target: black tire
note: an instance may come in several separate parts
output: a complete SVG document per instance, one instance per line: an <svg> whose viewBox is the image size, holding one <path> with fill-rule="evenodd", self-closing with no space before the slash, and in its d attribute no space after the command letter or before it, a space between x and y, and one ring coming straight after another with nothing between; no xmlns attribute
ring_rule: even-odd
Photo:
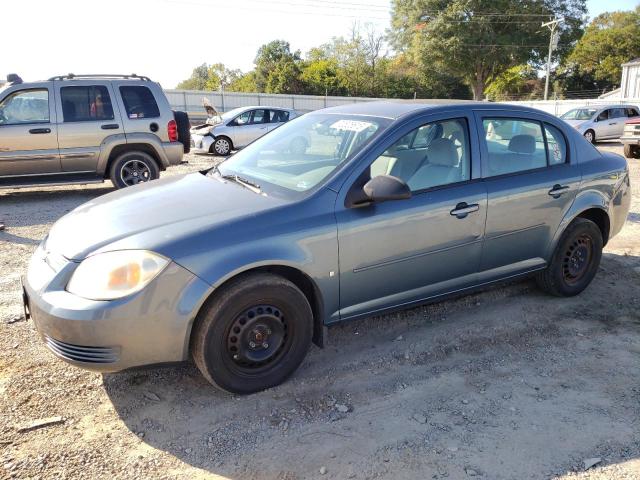
<svg viewBox="0 0 640 480"><path fill-rule="evenodd" d="M184 153L189 153L191 146L190 123L187 112L177 111L173 111L174 117L176 122L178 137L178 141L183 144L183 149Z"/></svg>
<svg viewBox="0 0 640 480"><path fill-rule="evenodd" d="M624 154L626 158L640 158L640 147L639 147L635 145L625 144L624 147Z"/></svg>
<svg viewBox="0 0 640 480"><path fill-rule="evenodd" d="M110 167L109 176L114 186L118 189L158 179L160 173L158 165L154 158L146 152L138 151L129 151L121 154L114 160Z"/></svg>
<svg viewBox="0 0 640 480"><path fill-rule="evenodd" d="M303 137L296 137L290 142L289 149L290 153L298 155L301 155L305 153L308 147L307 142Z"/></svg>
<svg viewBox="0 0 640 480"><path fill-rule="evenodd" d="M556 296L564 297L578 295L590 284L598 270L602 254L603 242L602 233L595 223L587 219L577 218L564 231L559 241L548 268L537 274L536 279L539 287L546 292Z"/></svg>
<svg viewBox="0 0 640 480"><path fill-rule="evenodd" d="M205 306L196 319L191 337L191 353L195 363L206 379L218 388L232 393L247 394L263 390L280 384L294 372L304 359L310 346L313 332L313 317L311 308L305 296L294 284L279 276L265 273L240 276L222 288Z"/></svg>
<svg viewBox="0 0 640 480"><path fill-rule="evenodd" d="M596 138L595 133L593 130L589 129L590 130L585 131L584 136L586 140L593 144L597 143L596 142Z"/></svg>
<svg viewBox="0 0 640 480"><path fill-rule="evenodd" d="M211 152L215 155L222 156L228 156L233 148L232 140L227 137L223 136L218 136L220 137L215 137L214 142L210 148Z"/></svg>

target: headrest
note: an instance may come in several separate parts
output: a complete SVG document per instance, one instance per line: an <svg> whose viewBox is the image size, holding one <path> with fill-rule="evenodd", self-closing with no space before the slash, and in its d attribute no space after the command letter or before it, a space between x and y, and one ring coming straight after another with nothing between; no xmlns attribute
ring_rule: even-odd
<svg viewBox="0 0 640 480"><path fill-rule="evenodd" d="M428 146L432 144L434 140L441 138L443 134L444 130L442 124L438 123L429 129L427 136L426 143L427 147Z"/></svg>
<svg viewBox="0 0 640 480"><path fill-rule="evenodd" d="M452 140L444 138L436 138L427 149L427 160L430 165L435 165L451 167L457 166L459 161L457 150L455 144Z"/></svg>
<svg viewBox="0 0 640 480"><path fill-rule="evenodd" d="M515 153L524 154L533 154L536 149L536 144L535 137L531 135L526 135L522 134L520 135L515 135L510 141L508 145L508 150Z"/></svg>

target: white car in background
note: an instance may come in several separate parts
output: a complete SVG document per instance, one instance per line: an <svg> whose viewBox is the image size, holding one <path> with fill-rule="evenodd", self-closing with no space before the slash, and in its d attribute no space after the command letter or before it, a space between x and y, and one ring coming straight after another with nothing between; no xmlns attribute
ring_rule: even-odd
<svg viewBox="0 0 640 480"><path fill-rule="evenodd" d="M222 156L228 156L232 150L240 149L286 122L301 115L300 113L292 109L264 106L248 106L234 109L223 114L210 116L205 124L196 126L191 129L192 143L192 150L196 153L211 153ZM308 146L308 142L302 138L295 138L287 148L293 153L304 153Z"/></svg>
<svg viewBox="0 0 640 480"><path fill-rule="evenodd" d="M640 110L635 105L611 105L607 106L588 106L572 109L559 117L578 130L589 142L594 143L600 140L620 138L623 133L624 125L628 118L636 117L640 115Z"/></svg>

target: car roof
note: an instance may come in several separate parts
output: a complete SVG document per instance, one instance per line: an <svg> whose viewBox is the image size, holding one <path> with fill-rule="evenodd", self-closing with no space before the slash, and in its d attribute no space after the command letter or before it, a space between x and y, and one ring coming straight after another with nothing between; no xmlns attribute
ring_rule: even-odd
<svg viewBox="0 0 640 480"><path fill-rule="evenodd" d="M544 112L538 109L523 106L500 103L460 100L443 99L441 100L397 100L371 101L345 104L324 109L316 112L321 113L382 117L394 120L409 114L423 112L450 111L489 110L521 112L525 111L539 114Z"/></svg>
<svg viewBox="0 0 640 480"><path fill-rule="evenodd" d="M227 113L232 110L236 110L238 113L242 113L249 110L260 109L270 109L287 111L294 112L295 110L290 108L277 106L263 105L253 105L255 106L251 106L237 107L233 109L229 110L223 113Z"/></svg>

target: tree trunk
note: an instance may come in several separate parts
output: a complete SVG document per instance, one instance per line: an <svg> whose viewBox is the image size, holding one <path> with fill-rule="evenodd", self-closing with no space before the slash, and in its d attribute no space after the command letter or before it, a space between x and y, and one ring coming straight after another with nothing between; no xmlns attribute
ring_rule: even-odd
<svg viewBox="0 0 640 480"><path fill-rule="evenodd" d="M474 100L479 101L484 100L484 90L486 82L486 77L482 69L480 68L476 70L474 82L473 80L472 84L473 96Z"/></svg>

